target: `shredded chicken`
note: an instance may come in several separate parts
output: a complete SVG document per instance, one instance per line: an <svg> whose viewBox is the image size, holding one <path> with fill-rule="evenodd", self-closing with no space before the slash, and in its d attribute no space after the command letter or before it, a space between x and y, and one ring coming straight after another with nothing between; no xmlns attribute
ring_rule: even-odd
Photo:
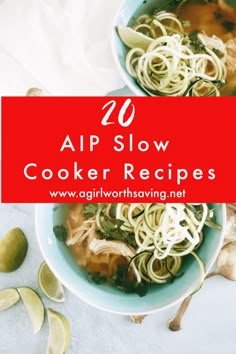
<svg viewBox="0 0 236 354"><path fill-rule="evenodd" d="M95 220L92 220L91 219L84 221L79 227L75 229L71 228L70 224L67 220L67 224L68 236L66 242L66 243L68 246L72 245L76 243L79 245L80 244L87 238L91 239L92 238L97 237L95 227Z"/></svg>
<svg viewBox="0 0 236 354"><path fill-rule="evenodd" d="M236 38L232 38L234 39L229 39L225 44L227 54L226 61L226 66L229 72L234 73L232 72L236 72Z"/></svg>
<svg viewBox="0 0 236 354"><path fill-rule="evenodd" d="M128 246L124 243L120 241L113 241L107 240L93 239L89 244L89 249L97 255L101 253L106 253L106 252L123 256L123 257L127 257L129 258L134 256L135 254L134 250L133 250Z"/></svg>
<svg viewBox="0 0 236 354"><path fill-rule="evenodd" d="M203 33L199 35L199 36L204 45L210 49L215 49L219 50L222 54L223 55L221 59L225 64L228 72L232 73L236 72L236 38L231 38L224 42L219 38L216 36L212 36L210 37Z"/></svg>
<svg viewBox="0 0 236 354"><path fill-rule="evenodd" d="M204 45L208 48L212 50L212 49L216 49L220 51L224 56L222 58L225 62L225 58L227 54L226 50L226 46L224 42L218 37L214 35L212 36L211 37L206 35L206 33L202 32L204 33L199 34L199 36Z"/></svg>

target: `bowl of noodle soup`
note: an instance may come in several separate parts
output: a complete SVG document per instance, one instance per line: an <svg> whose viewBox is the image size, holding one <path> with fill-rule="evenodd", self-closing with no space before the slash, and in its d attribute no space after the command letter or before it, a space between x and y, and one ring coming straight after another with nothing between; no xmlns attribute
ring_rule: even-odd
<svg viewBox="0 0 236 354"><path fill-rule="evenodd" d="M122 4L115 17L112 36L112 47L115 61L118 69L126 85L138 96L231 96L236 94L236 9L226 5L223 0L214 1L198 0L136 0L126 0Z"/></svg>
<svg viewBox="0 0 236 354"><path fill-rule="evenodd" d="M207 204L203 203L183 204L119 204L37 204L36 209L36 229L39 246L46 261L53 272L63 284L67 288L85 302L99 309L114 313L128 315L135 315L146 314L166 309L182 300L201 285L205 275L212 266L223 244L223 232L226 220L226 209L224 204ZM128 270L128 277L124 278L124 274L116 269ZM145 286L149 287L147 292Z"/></svg>

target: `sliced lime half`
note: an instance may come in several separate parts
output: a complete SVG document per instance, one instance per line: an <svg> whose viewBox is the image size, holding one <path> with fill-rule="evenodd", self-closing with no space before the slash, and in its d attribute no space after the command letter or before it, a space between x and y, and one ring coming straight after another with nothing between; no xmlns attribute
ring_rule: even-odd
<svg viewBox="0 0 236 354"><path fill-rule="evenodd" d="M132 49L133 48L140 48L146 51L149 45L152 43L153 39L141 33L136 31L133 29L129 27L121 26L117 26L117 31L121 39L126 46Z"/></svg>
<svg viewBox="0 0 236 354"><path fill-rule="evenodd" d="M36 292L32 289L28 287L19 287L17 289L19 293L24 304L30 319L32 323L33 329L34 334L38 333L40 330L42 326L44 321L44 317L45 313L43 304L40 298Z"/></svg>
<svg viewBox="0 0 236 354"><path fill-rule="evenodd" d="M64 315L49 308L47 311L49 324L49 332L48 343L47 354L62 354L66 352L69 346L71 338L71 330L70 325L68 320Z"/></svg>
<svg viewBox="0 0 236 354"><path fill-rule="evenodd" d="M20 296L17 290L12 288L8 288L1 291L0 292L0 312L11 307L17 303L19 301L20 297Z"/></svg>
<svg viewBox="0 0 236 354"><path fill-rule="evenodd" d="M38 282L41 289L44 294L50 299L56 302L64 302L65 299L64 294L64 290L63 286L53 273L45 261L41 264L41 265L39 269L38 276Z"/></svg>

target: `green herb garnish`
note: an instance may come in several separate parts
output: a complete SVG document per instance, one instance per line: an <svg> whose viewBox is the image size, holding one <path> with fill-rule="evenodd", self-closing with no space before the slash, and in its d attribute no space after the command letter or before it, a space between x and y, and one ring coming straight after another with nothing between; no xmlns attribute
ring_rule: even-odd
<svg viewBox="0 0 236 354"><path fill-rule="evenodd" d="M219 12L216 12L214 13L216 20L222 19L223 15Z"/></svg>
<svg viewBox="0 0 236 354"><path fill-rule="evenodd" d="M112 218L115 218L116 216L116 211L117 205L118 204L114 203L112 204L111 204L109 213Z"/></svg>
<svg viewBox="0 0 236 354"><path fill-rule="evenodd" d="M220 59L224 57L224 53L219 50L220 49L214 48L212 50Z"/></svg>
<svg viewBox="0 0 236 354"><path fill-rule="evenodd" d="M97 283L95 284L100 285L106 282L107 280L108 279L104 276L101 276L99 272L89 272L87 275L89 281L92 282Z"/></svg>
<svg viewBox="0 0 236 354"><path fill-rule="evenodd" d="M137 245L135 239L134 234L121 229L121 227L124 223L124 221L117 219L110 219L106 214L105 216L103 212L101 214L100 223L101 227L96 230L96 233L102 237L103 239L112 240L118 240L124 242L132 247L137 247Z"/></svg>
<svg viewBox="0 0 236 354"><path fill-rule="evenodd" d="M192 48L195 52L199 53L203 51L205 51L205 47L204 45L198 38L199 31L197 30L195 30L189 34L189 38L191 43L190 43Z"/></svg>
<svg viewBox="0 0 236 354"><path fill-rule="evenodd" d="M233 21L224 20L222 23L222 25L227 31L232 32L234 29L236 25L236 23L232 22Z"/></svg>
<svg viewBox="0 0 236 354"><path fill-rule="evenodd" d="M191 24L189 20L183 20L182 23L183 27L189 27Z"/></svg>
<svg viewBox="0 0 236 354"><path fill-rule="evenodd" d="M117 272L113 275L112 280L113 285L120 289L121 290L127 293L136 293L141 297L145 296L147 294L148 288L148 283L143 282L139 283L135 283L135 282L130 280L129 278L128 269L128 265L126 264L122 264L117 267Z"/></svg>
<svg viewBox="0 0 236 354"><path fill-rule="evenodd" d="M64 225L63 224L61 225L56 225L53 227L53 231L57 239L61 241L65 242L67 238L67 231Z"/></svg>
<svg viewBox="0 0 236 354"><path fill-rule="evenodd" d="M225 3L234 9L236 9L236 5L235 0L225 0Z"/></svg>
<svg viewBox="0 0 236 354"><path fill-rule="evenodd" d="M111 240L118 240L124 242L132 247L137 247L135 239L134 234L133 234L122 229L121 227L125 222L121 220L115 219L116 215L116 210L117 204L111 204L108 217L103 210L107 208L108 204L90 203L92 204L85 204L83 208L83 215L86 217L94 217L99 212L99 223L96 233L104 239Z"/></svg>
<svg viewBox="0 0 236 354"><path fill-rule="evenodd" d="M83 209L83 215L86 217L92 217L96 215L98 208L98 204L96 203L93 203L89 204L84 204Z"/></svg>

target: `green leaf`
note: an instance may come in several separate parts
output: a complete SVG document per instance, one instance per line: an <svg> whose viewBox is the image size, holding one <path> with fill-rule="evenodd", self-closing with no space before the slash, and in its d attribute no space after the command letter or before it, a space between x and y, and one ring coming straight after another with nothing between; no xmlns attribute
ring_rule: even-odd
<svg viewBox="0 0 236 354"><path fill-rule="evenodd" d="M148 285L148 283L140 282L142 283L137 283L135 287L136 292L135 290L135 292L141 297L145 296L147 294L148 290L149 283Z"/></svg>
<svg viewBox="0 0 236 354"><path fill-rule="evenodd" d="M113 231L116 225L116 222L110 219L109 218L107 215L103 215L103 217L100 222L101 222L101 225L104 230L104 231L108 232L108 233Z"/></svg>
<svg viewBox="0 0 236 354"><path fill-rule="evenodd" d="M221 14L223 13L217 12L214 13L216 20L218 20L222 19L223 15Z"/></svg>
<svg viewBox="0 0 236 354"><path fill-rule="evenodd" d="M87 275L89 281L92 282L96 283L96 284L100 285L106 282L107 280L108 279L104 276L101 276L99 272L89 272Z"/></svg>
<svg viewBox="0 0 236 354"><path fill-rule="evenodd" d="M182 23L183 27L189 27L191 24L189 20L183 20Z"/></svg>
<svg viewBox="0 0 236 354"><path fill-rule="evenodd" d="M119 230L124 223L124 221L119 219L116 220L116 224L118 228Z"/></svg>
<svg viewBox="0 0 236 354"><path fill-rule="evenodd" d="M189 35L190 40L194 42L194 41L198 41L198 37L199 31L197 30L193 30L195 31L192 31Z"/></svg>
<svg viewBox="0 0 236 354"><path fill-rule="evenodd" d="M109 213L112 218L115 218L116 216L116 211L117 205L118 204L114 203L112 205L111 203L110 212L111 213Z"/></svg>
<svg viewBox="0 0 236 354"><path fill-rule="evenodd" d="M224 57L224 53L219 50L220 49L214 48L212 50L220 59Z"/></svg>
<svg viewBox="0 0 236 354"><path fill-rule="evenodd" d="M136 293L141 297L146 295L147 293L149 284L145 282L137 283L129 279L129 266L126 264L120 264L117 268L117 272L113 275L112 280L113 285L120 289L121 290L127 293Z"/></svg>
<svg viewBox="0 0 236 354"><path fill-rule="evenodd" d="M190 42L192 48L194 52L199 53L205 51L205 47L203 43L199 40L198 36L199 32L198 30L195 30L189 34L189 38L191 42L191 44Z"/></svg>
<svg viewBox="0 0 236 354"><path fill-rule="evenodd" d="M227 30L225 31L231 32L235 29L236 23L231 21L225 20L222 22L222 26Z"/></svg>
<svg viewBox="0 0 236 354"><path fill-rule="evenodd" d="M65 242L67 238L67 231L64 225L56 225L53 227L53 231L57 239L61 241Z"/></svg>
<svg viewBox="0 0 236 354"><path fill-rule="evenodd" d="M236 9L236 1L234 0L224 0L227 5L235 9Z"/></svg>
<svg viewBox="0 0 236 354"><path fill-rule="evenodd" d="M83 215L86 217L92 217L96 215L98 208L98 204L96 203L93 203L89 204L84 204L83 209Z"/></svg>
<svg viewBox="0 0 236 354"><path fill-rule="evenodd" d="M105 216L103 212L101 212L100 217L100 222L101 228L100 228L96 230L97 234L101 236L103 239L112 240L118 240L124 242L130 246L135 248L137 245L135 239L134 234L126 231L121 228L124 223L124 221L117 219L110 219L106 214Z"/></svg>

